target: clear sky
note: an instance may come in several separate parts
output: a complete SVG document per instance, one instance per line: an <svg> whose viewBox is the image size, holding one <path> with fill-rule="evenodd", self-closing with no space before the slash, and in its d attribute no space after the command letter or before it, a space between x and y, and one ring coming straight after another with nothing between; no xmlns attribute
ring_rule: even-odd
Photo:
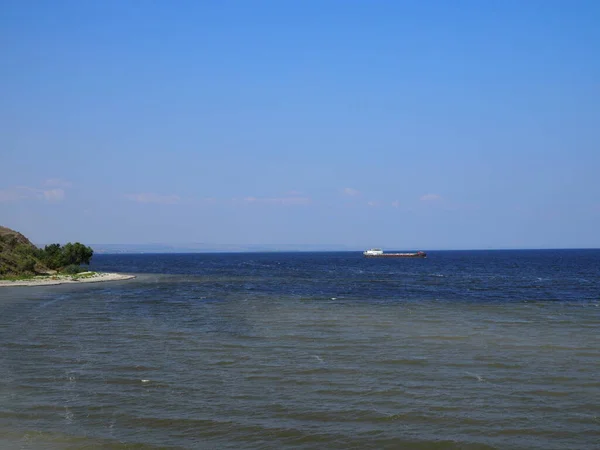
<svg viewBox="0 0 600 450"><path fill-rule="evenodd" d="M339 244L358 248L376 246L393 249L600 247L600 1L535 0L447 1L352 0L253 1L63 1L3 0L0 5L0 224L20 230L35 242L136 243L289 244Z"/></svg>

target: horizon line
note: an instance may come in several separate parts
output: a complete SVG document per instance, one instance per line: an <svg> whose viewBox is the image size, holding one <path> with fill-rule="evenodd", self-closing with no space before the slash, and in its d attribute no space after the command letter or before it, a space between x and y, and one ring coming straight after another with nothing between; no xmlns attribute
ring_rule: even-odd
<svg viewBox="0 0 600 450"><path fill-rule="evenodd" d="M155 251L131 250L126 252L130 254L201 254L244 253L346 253L363 252L365 249L347 249L343 250L337 249L322 250L292 249L274 249L270 250L266 249L262 250L257 249L249 250L199 250L195 251L191 250L185 251ZM425 249L422 251L431 252L461 252L506 251L555 251L576 250L599 251L600 247L550 247L546 248L530 247L508 247L506 248L458 248L436 249ZM121 254L125 252L113 251L101 251L97 253L108 254ZM391 246L389 251L408 251L408 248L393 248ZM89 244L92 248L96 244Z"/></svg>

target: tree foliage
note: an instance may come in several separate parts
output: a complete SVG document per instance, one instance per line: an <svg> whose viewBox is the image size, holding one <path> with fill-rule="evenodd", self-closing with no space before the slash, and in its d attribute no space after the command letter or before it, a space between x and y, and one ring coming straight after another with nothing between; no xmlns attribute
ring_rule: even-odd
<svg viewBox="0 0 600 450"><path fill-rule="evenodd" d="M70 243L66 244L63 248L63 252L66 264L67 265L79 265L84 264L89 265L91 259L93 255L93 249L82 244L78 242L74 243L75 244Z"/></svg>
<svg viewBox="0 0 600 450"><path fill-rule="evenodd" d="M60 244L51 244L46 246L41 252L41 259L48 268L56 270L67 266L74 265L89 264L93 254L93 249L78 242L74 243L68 243L61 247Z"/></svg>

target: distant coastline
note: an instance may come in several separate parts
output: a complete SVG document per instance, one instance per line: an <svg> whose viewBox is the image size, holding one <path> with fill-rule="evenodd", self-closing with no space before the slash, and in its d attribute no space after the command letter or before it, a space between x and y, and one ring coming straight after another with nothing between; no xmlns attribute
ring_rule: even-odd
<svg viewBox="0 0 600 450"><path fill-rule="evenodd" d="M266 252L270 253L285 252L319 252L342 251L359 251L355 248L341 245L312 245L276 244L269 245L249 244L245 245L241 244L217 244L187 243L171 244L155 243L153 244L93 244L89 245L94 249L95 254L141 254L145 253L152 254L174 253L178 254L185 253L261 253Z"/></svg>
<svg viewBox="0 0 600 450"><path fill-rule="evenodd" d="M297 245L293 244L281 245L274 244L254 245L202 244L190 243L188 244L91 244L95 254L106 254L110 255L121 254L217 254L240 253L306 253L357 252L361 253L371 246L367 245L362 247L338 245ZM558 247L554 248L522 247L474 248L436 248L428 246L403 245L386 245L387 251L401 252L410 251L415 248L421 248L428 252L478 252L501 251L551 251L574 250L599 250L595 247Z"/></svg>

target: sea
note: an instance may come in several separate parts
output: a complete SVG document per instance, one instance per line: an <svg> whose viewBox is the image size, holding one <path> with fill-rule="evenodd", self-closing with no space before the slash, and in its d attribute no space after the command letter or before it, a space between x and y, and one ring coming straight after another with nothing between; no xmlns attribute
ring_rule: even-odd
<svg viewBox="0 0 600 450"><path fill-rule="evenodd" d="M92 269L137 274L134 280L90 284L0 288L0 449L486 449L600 449L600 250L524 250L520 251L429 251L427 259L368 259L359 252L95 255Z"/></svg>

